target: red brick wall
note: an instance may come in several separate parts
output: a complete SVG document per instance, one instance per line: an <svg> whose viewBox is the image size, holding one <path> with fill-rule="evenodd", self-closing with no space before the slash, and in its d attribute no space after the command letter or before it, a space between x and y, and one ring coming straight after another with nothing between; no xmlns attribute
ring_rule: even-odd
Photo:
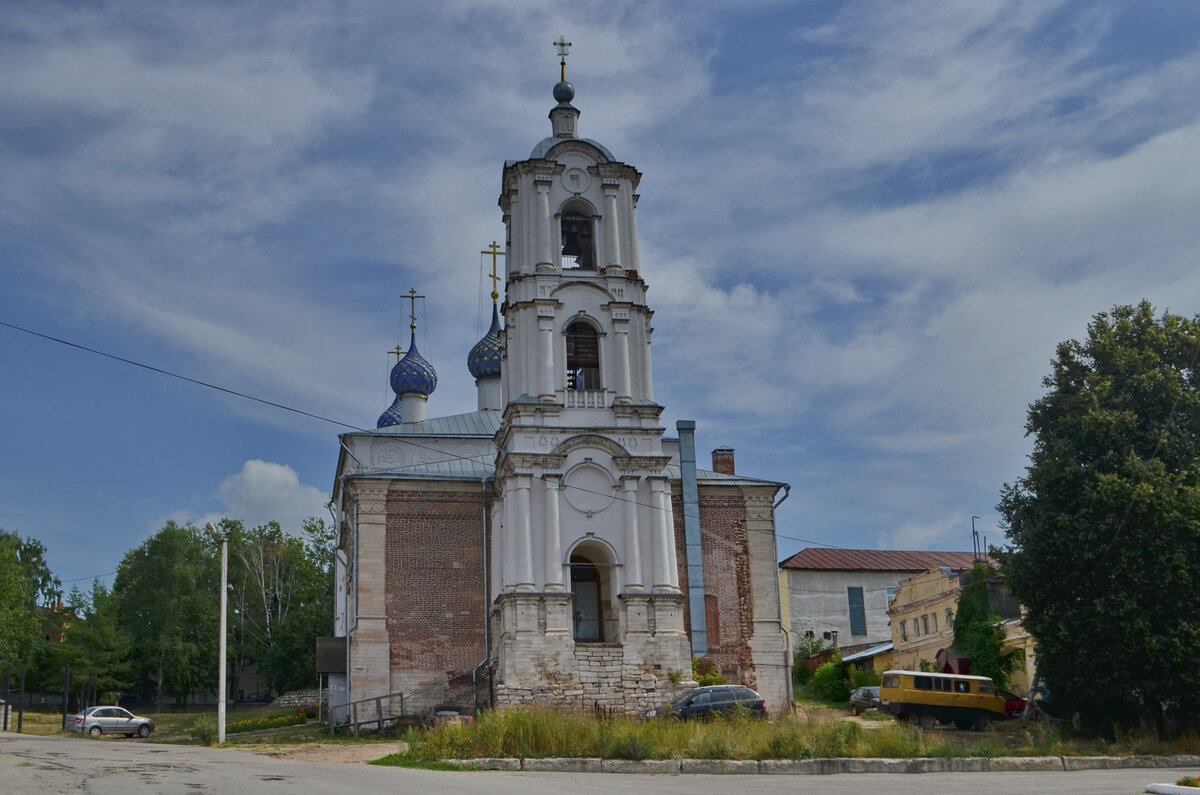
<svg viewBox="0 0 1200 795"><path fill-rule="evenodd" d="M756 687L757 679L752 662L749 641L753 631L753 615L750 585L745 500L737 488L705 487L700 488L699 505L706 603L706 619L709 642L708 658L713 661L726 680ZM672 496L676 538L677 562L681 587L686 594L688 588L683 506L680 493L677 487ZM691 620L689 605L685 602L685 627L690 634ZM713 627L714 617L717 623L715 633Z"/></svg>
<svg viewBox="0 0 1200 795"><path fill-rule="evenodd" d="M480 488L460 488L407 490L393 485L387 497L386 586L387 624L394 667L444 671L450 676L467 672L485 658L484 638L483 505Z"/></svg>

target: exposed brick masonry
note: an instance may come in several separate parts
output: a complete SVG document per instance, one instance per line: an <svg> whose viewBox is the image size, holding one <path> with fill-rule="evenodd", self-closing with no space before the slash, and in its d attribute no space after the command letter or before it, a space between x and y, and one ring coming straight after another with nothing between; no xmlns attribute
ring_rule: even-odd
<svg viewBox="0 0 1200 795"><path fill-rule="evenodd" d="M484 595L482 529L482 495L479 490L457 488L442 490L408 490L392 487L387 497L387 622L393 668L415 668L455 675L468 671L486 656L484 645Z"/></svg>

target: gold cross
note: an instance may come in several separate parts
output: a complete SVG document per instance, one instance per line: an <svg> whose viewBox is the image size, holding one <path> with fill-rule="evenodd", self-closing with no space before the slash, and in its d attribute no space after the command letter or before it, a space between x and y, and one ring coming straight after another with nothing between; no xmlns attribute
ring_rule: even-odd
<svg viewBox="0 0 1200 795"><path fill-rule="evenodd" d="M493 241L488 250L481 251L481 254L491 256L493 260L492 267L492 272L489 277L493 282L493 287L491 295L494 302L498 299L499 295L497 289L500 278L497 274L497 267L498 257L506 256L505 252L501 252L496 241Z"/></svg>
<svg viewBox="0 0 1200 795"><path fill-rule="evenodd" d="M404 355L405 352L401 346L397 345L395 349L388 351L389 356L393 354L400 358Z"/></svg>
<svg viewBox="0 0 1200 795"><path fill-rule="evenodd" d="M425 296L416 294L415 288L410 290L410 293L406 296L402 296L402 300L407 299L411 301L410 312L410 329L415 332L416 325L415 306L416 298L424 299Z"/></svg>
<svg viewBox="0 0 1200 795"><path fill-rule="evenodd" d="M569 49L573 43L565 41L565 36L560 35L559 39L553 43L560 57L561 69L561 80L565 83L565 59L569 53Z"/></svg>

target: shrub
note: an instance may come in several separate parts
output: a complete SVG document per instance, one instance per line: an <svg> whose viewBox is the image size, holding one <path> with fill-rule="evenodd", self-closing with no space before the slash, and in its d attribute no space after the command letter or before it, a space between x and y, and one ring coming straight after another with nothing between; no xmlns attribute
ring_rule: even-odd
<svg viewBox="0 0 1200 795"><path fill-rule="evenodd" d="M862 670L852 664L848 666L848 671L851 689L856 689L860 687L877 686L881 685L881 676L877 672Z"/></svg>
<svg viewBox="0 0 1200 795"><path fill-rule="evenodd" d="M844 669L840 661L835 658L835 660L821 665L813 675L807 689L813 697L829 701L842 702L849 700L850 692Z"/></svg>
<svg viewBox="0 0 1200 795"><path fill-rule="evenodd" d="M188 732L193 739L206 746L211 746L216 744L218 736L218 730L212 715L204 715L195 719L189 727Z"/></svg>
<svg viewBox="0 0 1200 795"><path fill-rule="evenodd" d="M693 679L701 686L707 686L725 684L726 681L716 668L716 664L707 658L692 658Z"/></svg>

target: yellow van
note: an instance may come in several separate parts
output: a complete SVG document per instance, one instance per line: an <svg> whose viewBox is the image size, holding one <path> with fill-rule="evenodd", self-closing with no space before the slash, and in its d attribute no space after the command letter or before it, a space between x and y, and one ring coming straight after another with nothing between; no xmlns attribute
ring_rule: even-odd
<svg viewBox="0 0 1200 795"><path fill-rule="evenodd" d="M1006 702L989 677L894 670L889 670L883 674L880 690L880 711L892 714L898 722L914 722L924 729L932 729L935 723L952 723L960 729L988 730L992 720L1006 718Z"/></svg>

